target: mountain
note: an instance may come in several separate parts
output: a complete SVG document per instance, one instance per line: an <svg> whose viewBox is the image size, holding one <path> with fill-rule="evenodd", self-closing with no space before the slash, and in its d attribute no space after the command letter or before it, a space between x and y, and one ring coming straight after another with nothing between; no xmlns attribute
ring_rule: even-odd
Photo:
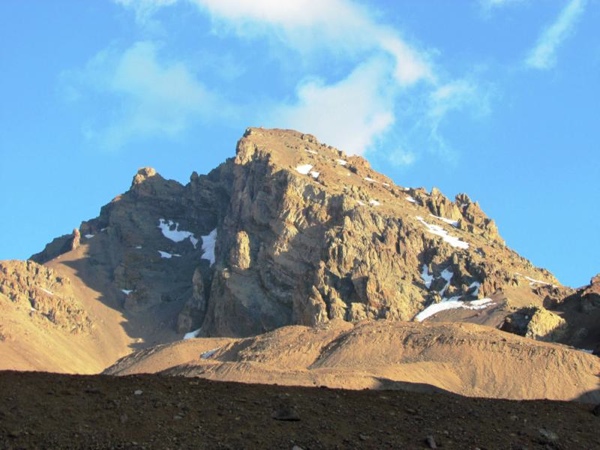
<svg viewBox="0 0 600 450"><path fill-rule="evenodd" d="M533 340L557 342L596 351L600 342L598 280L579 290L563 287L548 270L537 268L506 246L494 222L464 193L451 200L436 189L402 187L371 169L367 161L318 142L314 136L293 131L250 128L238 142L236 155L206 175L192 174L187 185L165 179L150 167L138 170L128 191L103 206L98 217L82 223L73 233L55 239L27 262L0 262L0 306L4 312L0 327L2 353L12 356L1 361L0 367L87 373L98 372L133 351L178 341L183 337L242 338L263 334L288 326L322 326L340 321L355 324L365 321L402 322L468 322L529 337L518 344L539 348ZM579 362L581 352L567 351L564 358ZM48 345L62 350L47 354ZM455 324L450 326L459 336L461 328Z"/></svg>

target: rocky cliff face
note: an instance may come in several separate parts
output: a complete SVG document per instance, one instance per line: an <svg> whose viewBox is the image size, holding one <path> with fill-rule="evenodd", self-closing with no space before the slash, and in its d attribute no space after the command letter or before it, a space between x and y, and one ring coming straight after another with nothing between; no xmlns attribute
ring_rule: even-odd
<svg viewBox="0 0 600 450"><path fill-rule="evenodd" d="M70 280L59 275L53 270L30 261L0 261L0 295L11 302L15 310L19 310L29 315L32 321L41 327L57 328L72 334L87 333L91 327L91 322L85 309L73 293ZM4 339L0 333L0 340Z"/></svg>
<svg viewBox="0 0 600 450"><path fill-rule="evenodd" d="M530 263L505 247L494 223L463 193L452 202L435 189L431 192L397 186L389 179L373 171L363 158L346 156L343 152L319 143L313 136L290 131L250 129L238 144L237 155L233 163L233 187L227 213L219 228L218 255L202 328L203 334L240 336L256 334L288 324L312 325L334 319L357 321L368 319L411 320L430 305L452 298L459 301L482 299L505 287L519 287L530 291L528 278L540 283L558 284L549 272L532 267ZM533 294L532 298L541 304L542 298Z"/></svg>
<svg viewBox="0 0 600 450"><path fill-rule="evenodd" d="M102 208L99 218L85 222L70 236L60 237L31 259L54 266L62 264L60 257L77 251L79 276L89 275L119 307L131 315L151 313L171 318L164 323L182 333L194 330L196 335L241 337L258 334L289 324L313 325L337 319L353 322L364 320L427 320L457 311L470 314L456 320L486 322L480 318L494 311L495 325L524 335L533 316L537 332L530 332L531 337L565 336L539 328L539 317L571 294L546 270L536 268L505 245L494 222L464 193L451 200L434 188L431 192L395 185L390 179L372 170L367 161L318 142L315 137L291 130L248 129L238 144L236 156L204 177L194 173L186 186L164 179L152 169L141 169L135 177L130 190ZM551 326L564 331L568 327L557 318ZM525 314L523 308L536 308L541 314Z"/></svg>

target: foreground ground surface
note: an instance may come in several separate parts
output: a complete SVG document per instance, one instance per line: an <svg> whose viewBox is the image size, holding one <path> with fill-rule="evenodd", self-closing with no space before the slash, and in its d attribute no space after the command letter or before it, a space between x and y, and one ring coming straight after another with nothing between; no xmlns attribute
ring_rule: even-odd
<svg viewBox="0 0 600 450"><path fill-rule="evenodd" d="M544 401L512 401L466 398L444 393L423 393L399 391L345 391L332 389L253 385L154 375L138 375L125 377L60 375L44 373L0 372L0 449L64 448L257 449L383 448L504 449L585 449L600 448L599 416L593 405Z"/></svg>

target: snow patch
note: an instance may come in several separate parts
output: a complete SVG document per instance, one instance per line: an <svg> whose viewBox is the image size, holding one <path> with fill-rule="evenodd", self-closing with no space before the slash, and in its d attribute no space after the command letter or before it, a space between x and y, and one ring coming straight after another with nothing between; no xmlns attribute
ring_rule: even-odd
<svg viewBox="0 0 600 450"><path fill-rule="evenodd" d="M344 166L347 165L347 161L339 159L337 159L336 162L340 165Z"/></svg>
<svg viewBox="0 0 600 450"><path fill-rule="evenodd" d="M416 200L412 197L411 196L407 196L405 199L409 202L414 203L416 203Z"/></svg>
<svg viewBox="0 0 600 450"><path fill-rule="evenodd" d="M139 245L134 248L138 249L142 249L142 247L143 246Z"/></svg>
<svg viewBox="0 0 600 450"><path fill-rule="evenodd" d="M474 292L470 295L477 296L478 297L481 284L482 283L477 282L473 282L469 287L469 290L474 289Z"/></svg>
<svg viewBox="0 0 600 450"><path fill-rule="evenodd" d="M201 354L200 357L202 359L208 359L212 357L220 348L219 346L218 348L212 349Z"/></svg>
<svg viewBox="0 0 600 450"><path fill-rule="evenodd" d="M436 218L455 227L458 227L458 221L456 220L449 219L431 214L431 216Z"/></svg>
<svg viewBox="0 0 600 450"><path fill-rule="evenodd" d="M440 275L446 282L445 286L444 286L440 292L440 294L442 297L449 286L450 286L451 280L453 276L453 272L447 268L442 271Z"/></svg>
<svg viewBox="0 0 600 450"><path fill-rule="evenodd" d="M133 292L133 290L123 289L121 289L121 293L122 292L126 295L132 294L130 293Z"/></svg>
<svg viewBox="0 0 600 450"><path fill-rule="evenodd" d="M420 322L442 311L454 309L458 309L479 310L487 308L494 304L490 298L486 298L478 300L464 302L459 300L461 296L457 296L442 300L440 303L434 303L416 315L414 321Z"/></svg>
<svg viewBox="0 0 600 450"><path fill-rule="evenodd" d="M430 224L421 217L417 216L417 220L421 222L426 228L429 232L438 236L442 237L442 239L453 247L457 248L466 249L469 247L469 244L463 241L456 237L449 234L448 232L438 225Z"/></svg>
<svg viewBox="0 0 600 450"><path fill-rule="evenodd" d="M544 285L556 287L557 286L553 284L545 281L534 279L530 277L523 275L517 272L515 272L515 275L520 276L524 278L530 282L530 286L532 286L535 284L542 284Z"/></svg>
<svg viewBox="0 0 600 450"><path fill-rule="evenodd" d="M296 171L301 174L306 175L310 172L313 167L313 166L309 164L304 164L306 165L300 165L295 168Z"/></svg>
<svg viewBox="0 0 600 450"><path fill-rule="evenodd" d="M372 199L368 202L373 206L379 206L380 204L380 202L376 200Z"/></svg>
<svg viewBox="0 0 600 450"><path fill-rule="evenodd" d="M205 236L201 236L202 238L202 248L203 254L202 259L206 259L209 260L212 266L215 262L215 247L217 236L217 230L216 228L209 233L209 234Z"/></svg>
<svg viewBox="0 0 600 450"><path fill-rule="evenodd" d="M158 251L161 257L161 258L170 259L173 257L179 257L182 255L178 254L172 254L167 252L161 251L160 250Z"/></svg>
<svg viewBox="0 0 600 450"><path fill-rule="evenodd" d="M165 219L160 218L158 227L161 231L164 236L169 239L175 242L180 242L188 238L192 244L195 249L198 242L193 233L183 230L179 230L179 224L171 220L166 221Z"/></svg>
<svg viewBox="0 0 600 450"><path fill-rule="evenodd" d="M365 206L365 203L359 200L358 199L357 203L362 206Z"/></svg>
<svg viewBox="0 0 600 450"><path fill-rule="evenodd" d="M426 264L423 264L422 269L421 276L428 290L429 289L430 289L432 281L433 281L434 277L432 274L429 274L428 268Z"/></svg>
<svg viewBox="0 0 600 450"><path fill-rule="evenodd" d="M523 277L527 280L530 281L530 284L543 284L545 285L554 286L552 283L548 283L548 282L535 279L525 276Z"/></svg>
<svg viewBox="0 0 600 450"><path fill-rule="evenodd" d="M96 235L92 234L86 234L83 236L87 239L90 239L94 237Z"/></svg>
<svg viewBox="0 0 600 450"><path fill-rule="evenodd" d="M315 171L311 171L310 174L313 178L317 179L319 177L320 173Z"/></svg>
<svg viewBox="0 0 600 450"><path fill-rule="evenodd" d="M40 290L51 296L54 296L54 293L46 289L42 288L40 288Z"/></svg>
<svg viewBox="0 0 600 450"><path fill-rule="evenodd" d="M311 149L305 148L305 151L309 153L317 155L319 153L316 151Z"/></svg>
<svg viewBox="0 0 600 450"><path fill-rule="evenodd" d="M202 329L198 329L193 331L192 331L185 334L183 338L185 340L195 338L198 336L201 330Z"/></svg>
<svg viewBox="0 0 600 450"><path fill-rule="evenodd" d="M369 177L366 177L363 179L369 182L379 183L378 182L378 181L373 179Z"/></svg>

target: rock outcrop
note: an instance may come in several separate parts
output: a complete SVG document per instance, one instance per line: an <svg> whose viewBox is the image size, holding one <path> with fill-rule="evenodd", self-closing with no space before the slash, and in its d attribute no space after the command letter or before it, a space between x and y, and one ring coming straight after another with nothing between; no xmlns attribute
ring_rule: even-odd
<svg viewBox="0 0 600 450"><path fill-rule="evenodd" d="M468 196L460 194L453 203L434 188L431 192L397 186L389 179L373 171L365 160L359 157L349 157L340 151L320 143L312 136L290 131L250 129L238 144L237 155L233 163L233 189L227 212L219 229L218 253L202 331L205 335L243 336L257 334L288 324L312 325L334 319L354 322L367 319L411 320L429 305L452 297L463 300L483 299L506 286L521 285L524 290L531 290L527 278L540 279L549 284L559 284L547 271L534 268L530 263L505 247L495 225Z"/></svg>
<svg viewBox="0 0 600 450"><path fill-rule="evenodd" d="M86 333L90 331L91 322L85 309L70 288L70 280L59 275L53 270L32 261L0 261L0 294L12 302L14 308L24 311L39 327L56 327L73 334Z"/></svg>

